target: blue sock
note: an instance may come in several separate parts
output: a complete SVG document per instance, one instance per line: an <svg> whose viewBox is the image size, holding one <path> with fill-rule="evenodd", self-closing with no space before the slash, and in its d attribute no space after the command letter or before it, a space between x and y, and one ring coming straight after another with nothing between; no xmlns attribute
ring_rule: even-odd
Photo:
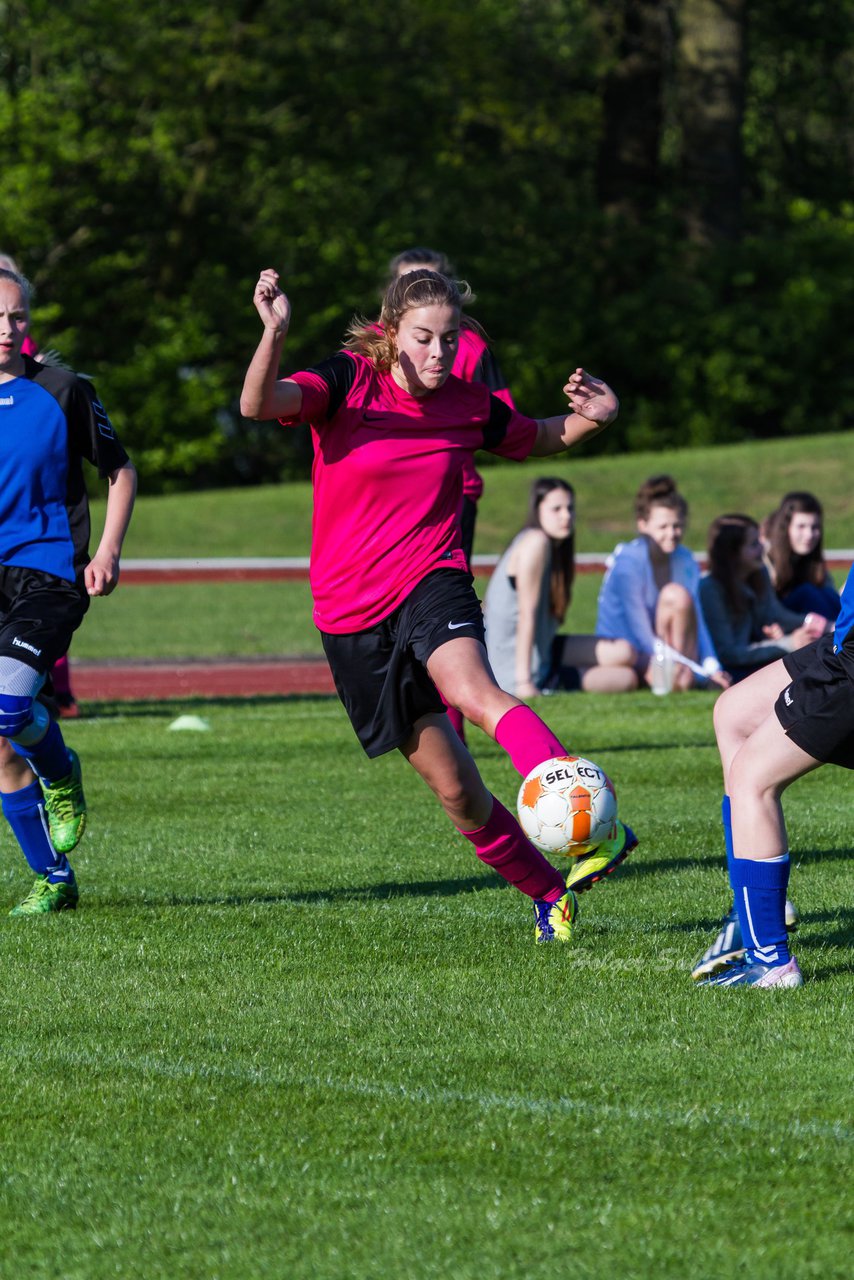
<svg viewBox="0 0 854 1280"><path fill-rule="evenodd" d="M34 771L49 784L55 783L68 775L71 768L71 761L59 727L55 721L51 721L43 738L37 744L24 746L11 740L11 744L17 753L25 757L31 764Z"/></svg>
<svg viewBox="0 0 854 1280"><path fill-rule="evenodd" d="M729 795L724 795L721 802L721 815L724 831L725 845L728 869L733 858L733 845L731 811L731 804Z"/></svg>
<svg viewBox="0 0 854 1280"><path fill-rule="evenodd" d="M790 867L788 853L783 859L761 860L733 857L730 861L730 877L748 962L783 966L790 960L785 919L785 906Z"/></svg>
<svg viewBox="0 0 854 1280"><path fill-rule="evenodd" d="M65 855L55 851L50 840L41 787L37 780L14 792L1 794L2 811L32 870L39 876L47 875L50 881L69 880L73 873Z"/></svg>

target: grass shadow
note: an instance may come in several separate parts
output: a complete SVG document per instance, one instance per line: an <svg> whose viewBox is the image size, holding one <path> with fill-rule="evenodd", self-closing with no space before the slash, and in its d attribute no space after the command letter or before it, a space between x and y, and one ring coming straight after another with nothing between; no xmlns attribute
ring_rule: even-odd
<svg viewBox="0 0 854 1280"><path fill-rule="evenodd" d="M144 908L218 906L240 906L285 904L306 905L345 902L350 904L360 901L387 901L397 898L420 897L448 897L504 887L504 883L499 877L486 876L411 882L384 882L372 885L332 887L314 890L284 891L277 893L247 894L216 894L207 896L171 894L140 899L117 899L99 898L98 905L113 908Z"/></svg>

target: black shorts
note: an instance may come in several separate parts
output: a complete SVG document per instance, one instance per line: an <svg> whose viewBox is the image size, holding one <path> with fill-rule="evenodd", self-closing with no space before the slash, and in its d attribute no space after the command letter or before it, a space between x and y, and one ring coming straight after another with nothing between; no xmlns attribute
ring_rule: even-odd
<svg viewBox="0 0 854 1280"><path fill-rule="evenodd" d="M40 571L14 566L0 567L0 656L15 658L44 675L67 652L74 632L80 624L91 602L82 586Z"/></svg>
<svg viewBox="0 0 854 1280"><path fill-rule="evenodd" d="M395 611L372 629L341 635L321 632L324 648L340 698L367 755L373 758L399 747L409 739L419 718L444 711L444 704L425 667L430 654L455 637L472 637L484 644L484 626L481 606L469 575L457 570L436 570L421 581Z"/></svg>
<svg viewBox="0 0 854 1280"><path fill-rule="evenodd" d="M833 651L833 636L826 635L809 645L785 656L782 661L793 681L783 689L775 704L777 718L789 738L811 757L823 763L831 763L854 770L854 655L846 651L845 660Z"/></svg>

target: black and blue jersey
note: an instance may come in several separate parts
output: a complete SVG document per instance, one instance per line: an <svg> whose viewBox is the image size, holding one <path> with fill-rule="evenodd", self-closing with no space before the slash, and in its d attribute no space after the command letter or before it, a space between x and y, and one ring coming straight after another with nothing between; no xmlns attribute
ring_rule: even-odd
<svg viewBox="0 0 854 1280"><path fill-rule="evenodd" d="M74 582L88 562L90 527L89 508L82 463L85 458L105 478L129 460L92 385L69 370L44 365L24 355L25 374L0 384L0 564L37 570Z"/></svg>

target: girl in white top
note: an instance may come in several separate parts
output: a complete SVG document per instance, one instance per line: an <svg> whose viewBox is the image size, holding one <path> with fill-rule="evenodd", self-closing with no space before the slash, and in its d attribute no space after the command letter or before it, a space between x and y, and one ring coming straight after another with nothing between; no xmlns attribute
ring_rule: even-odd
<svg viewBox="0 0 854 1280"><path fill-rule="evenodd" d="M657 475L642 483L636 498L637 539L618 545L613 553L599 594L596 635L607 640L624 639L633 645L639 654L638 670L643 680L652 687L657 640L704 668L708 680L724 688L730 683L720 664L703 617L698 594L700 571L692 552L681 545L687 518L687 505L670 475ZM672 672L672 690L681 692L694 686L696 676L689 666L675 661Z"/></svg>
<svg viewBox="0 0 854 1280"><path fill-rule="evenodd" d="M487 653L499 686L525 700L544 691L581 689L602 692L621 692L637 688L636 655L632 645L623 640L602 640L590 635L564 635L558 633L570 603L574 576L575 497L573 487L563 480L544 476L532 484L527 524L507 547L491 577L484 600Z"/></svg>

